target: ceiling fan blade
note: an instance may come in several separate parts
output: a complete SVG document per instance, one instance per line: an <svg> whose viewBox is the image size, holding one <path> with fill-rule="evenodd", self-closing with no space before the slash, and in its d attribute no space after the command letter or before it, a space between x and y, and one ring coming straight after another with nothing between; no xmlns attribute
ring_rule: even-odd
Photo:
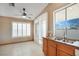
<svg viewBox="0 0 79 59"><path fill-rule="evenodd" d="M25 12L25 8L23 8L24 13Z"/></svg>

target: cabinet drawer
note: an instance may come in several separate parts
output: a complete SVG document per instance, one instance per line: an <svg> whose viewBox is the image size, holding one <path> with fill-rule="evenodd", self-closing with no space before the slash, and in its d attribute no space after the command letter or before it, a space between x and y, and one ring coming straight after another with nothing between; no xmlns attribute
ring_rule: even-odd
<svg viewBox="0 0 79 59"><path fill-rule="evenodd" d="M71 55L75 55L75 51L74 47L63 44L59 43L57 45L57 49L61 50Z"/></svg>
<svg viewBox="0 0 79 59"><path fill-rule="evenodd" d="M56 42L52 40L48 40L48 46L51 46L56 47Z"/></svg>

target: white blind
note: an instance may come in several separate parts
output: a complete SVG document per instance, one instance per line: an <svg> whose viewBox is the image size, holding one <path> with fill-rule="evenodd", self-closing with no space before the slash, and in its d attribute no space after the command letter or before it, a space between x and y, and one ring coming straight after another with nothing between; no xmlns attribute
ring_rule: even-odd
<svg viewBox="0 0 79 59"><path fill-rule="evenodd" d="M12 37L21 37L30 36L31 34L31 24L29 23L23 23L13 22L12 25Z"/></svg>

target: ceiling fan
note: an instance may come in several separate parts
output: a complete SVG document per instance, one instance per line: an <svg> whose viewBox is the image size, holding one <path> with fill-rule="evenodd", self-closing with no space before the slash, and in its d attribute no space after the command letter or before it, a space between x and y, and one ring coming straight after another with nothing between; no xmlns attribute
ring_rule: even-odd
<svg viewBox="0 0 79 59"><path fill-rule="evenodd" d="M32 18L32 14L28 14L26 11L26 8L22 8L19 13L20 13L20 16L23 16L21 17L31 19ZM14 3L9 3L9 6L14 7L16 7L16 4ZM19 14L17 14L18 15L19 17Z"/></svg>
<svg viewBox="0 0 79 59"><path fill-rule="evenodd" d="M26 9L24 7L22 10L22 17L26 18L26 17L30 19L31 19L32 14L27 14Z"/></svg>
<svg viewBox="0 0 79 59"><path fill-rule="evenodd" d="M25 8L23 8L23 13L22 14L23 16L27 16L26 11L25 13Z"/></svg>
<svg viewBox="0 0 79 59"><path fill-rule="evenodd" d="M32 14L30 14L27 12L25 8L21 8L23 9L19 9L21 10L15 15L20 16L23 18L28 19L32 19Z"/></svg>

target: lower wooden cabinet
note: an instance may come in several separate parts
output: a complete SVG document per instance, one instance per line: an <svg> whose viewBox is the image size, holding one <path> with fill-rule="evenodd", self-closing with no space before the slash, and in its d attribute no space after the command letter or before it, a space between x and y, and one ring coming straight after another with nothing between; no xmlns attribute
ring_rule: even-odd
<svg viewBox="0 0 79 59"><path fill-rule="evenodd" d="M43 40L43 49L44 55L47 55L47 39L45 37Z"/></svg>
<svg viewBox="0 0 79 59"><path fill-rule="evenodd" d="M49 56L75 56L75 48L71 46L57 42L55 40L51 40L47 38L43 38L43 49L44 55Z"/></svg>
<svg viewBox="0 0 79 59"><path fill-rule="evenodd" d="M48 54L46 55L51 56L56 56L56 47L48 46Z"/></svg>
<svg viewBox="0 0 79 59"><path fill-rule="evenodd" d="M66 53L61 50L60 51L58 48L57 53L58 51L57 56L70 56L70 55Z"/></svg>
<svg viewBox="0 0 79 59"><path fill-rule="evenodd" d="M53 40L49 40L47 41L48 43L47 49L48 47L47 54L49 56L56 56L56 42L53 41Z"/></svg>
<svg viewBox="0 0 79 59"><path fill-rule="evenodd" d="M75 54L75 48L71 46L65 44L59 43L57 43L57 49L58 55L66 56L64 55L74 56Z"/></svg>

